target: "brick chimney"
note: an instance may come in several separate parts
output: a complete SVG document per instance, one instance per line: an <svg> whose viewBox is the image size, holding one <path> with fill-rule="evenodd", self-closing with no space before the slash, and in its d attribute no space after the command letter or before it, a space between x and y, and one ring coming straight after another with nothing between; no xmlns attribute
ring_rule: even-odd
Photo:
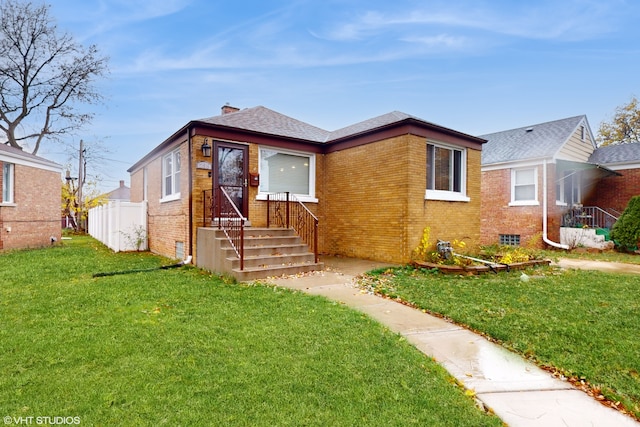
<svg viewBox="0 0 640 427"><path fill-rule="evenodd" d="M126 187L125 186L124 180L120 180L119 183L120 184L120 188Z"/></svg>
<svg viewBox="0 0 640 427"><path fill-rule="evenodd" d="M240 110L240 108L234 107L228 104L225 104L221 109L221 114L223 115L236 112Z"/></svg>

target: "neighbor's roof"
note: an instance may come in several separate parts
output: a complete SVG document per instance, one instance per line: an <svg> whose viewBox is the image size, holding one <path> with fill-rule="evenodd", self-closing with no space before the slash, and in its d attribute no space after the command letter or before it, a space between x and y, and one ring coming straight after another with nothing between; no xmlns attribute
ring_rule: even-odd
<svg viewBox="0 0 640 427"><path fill-rule="evenodd" d="M629 163L638 163L640 160L640 143L628 143L624 144L619 144L606 146L597 148L592 154L589 159L589 163L604 164Z"/></svg>
<svg viewBox="0 0 640 427"><path fill-rule="evenodd" d="M574 132L583 120L586 122L586 115L572 117L558 120L480 136L488 141L482 148L482 165L523 160L553 157Z"/></svg>
<svg viewBox="0 0 640 427"><path fill-rule="evenodd" d="M123 185L114 190L113 190L106 194L108 199L113 200L126 200L126 201L130 200L130 188L126 186Z"/></svg>
<svg viewBox="0 0 640 427"><path fill-rule="evenodd" d="M39 156L37 156L6 144L0 144L0 161L5 161L11 163L25 164L34 167L51 170L61 171L63 167L59 164Z"/></svg>

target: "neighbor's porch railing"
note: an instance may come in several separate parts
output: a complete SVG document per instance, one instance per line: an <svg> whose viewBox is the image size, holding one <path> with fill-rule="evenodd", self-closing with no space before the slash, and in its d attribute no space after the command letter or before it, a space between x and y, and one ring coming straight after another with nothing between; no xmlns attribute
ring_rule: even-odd
<svg viewBox="0 0 640 427"><path fill-rule="evenodd" d="M244 270L244 233L245 219L240 212L224 187L220 186L215 191L206 189L203 193L204 215L204 226L217 224L218 229L222 230L227 238L239 259L240 265L240 270Z"/></svg>
<svg viewBox="0 0 640 427"><path fill-rule="evenodd" d="M318 218L302 203L292 194L288 192L272 193L267 195L267 227L274 226L288 228L293 228L301 238L303 242L313 249L316 264L318 261Z"/></svg>
<svg viewBox="0 0 640 427"><path fill-rule="evenodd" d="M602 228L610 229L617 220L618 217L598 207L587 207L577 206L569 209L562 217L562 227L579 227Z"/></svg>

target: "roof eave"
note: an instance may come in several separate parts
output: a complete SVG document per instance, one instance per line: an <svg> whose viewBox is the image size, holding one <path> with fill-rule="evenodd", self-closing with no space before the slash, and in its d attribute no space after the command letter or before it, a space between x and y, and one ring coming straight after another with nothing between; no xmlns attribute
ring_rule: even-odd
<svg viewBox="0 0 640 427"><path fill-rule="evenodd" d="M404 119L400 120L347 135L334 139L329 138L327 141L327 145L332 145L380 132L409 124L432 130L437 132L446 134L453 137L465 139L473 143L480 144L484 144L488 140L467 134L445 127L441 126L412 117L409 117Z"/></svg>
<svg viewBox="0 0 640 427"><path fill-rule="evenodd" d="M175 132L169 137L167 138L139 160L126 171L130 173L140 168L144 164L155 157L157 153L161 151L169 145L173 144L178 137L183 134L190 129L194 121L190 121L185 125Z"/></svg>

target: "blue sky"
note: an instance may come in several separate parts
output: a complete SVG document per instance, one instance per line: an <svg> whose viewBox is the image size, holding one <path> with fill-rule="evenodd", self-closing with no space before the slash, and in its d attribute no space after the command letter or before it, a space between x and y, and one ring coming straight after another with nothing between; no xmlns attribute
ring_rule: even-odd
<svg viewBox="0 0 640 427"><path fill-rule="evenodd" d="M640 2L633 0L546 0L516 1L450 0L446 1L414 0L233 1L193 0L52 0L51 11L61 29L68 30L81 44L96 44L102 53L110 57L110 76L99 84L106 103L94 109L97 119L82 133L67 139L68 146L77 146L80 139L107 159L88 166L90 176L99 176L102 189L114 189L122 178L129 185L128 167L189 121L219 114L224 103L243 108L261 105L327 130L335 130L395 109L474 136L586 113L595 134L601 121L610 119L616 107L639 95L640 57ZM37 153L77 169L77 161L67 160L60 146L49 143Z"/></svg>

